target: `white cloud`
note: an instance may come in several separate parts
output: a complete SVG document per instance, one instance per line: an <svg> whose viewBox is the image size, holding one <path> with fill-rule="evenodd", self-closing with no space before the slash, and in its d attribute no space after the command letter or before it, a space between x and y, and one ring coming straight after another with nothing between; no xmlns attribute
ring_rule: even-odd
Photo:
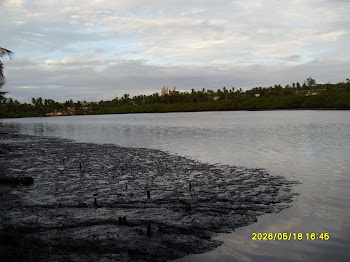
<svg viewBox="0 0 350 262"><path fill-rule="evenodd" d="M46 36L43 34L29 32L21 32L24 34L36 36L42 37Z"/></svg>
<svg viewBox="0 0 350 262"><path fill-rule="evenodd" d="M57 60L48 58L48 59L45 60L45 63L46 67L54 66L56 64L60 62L58 61Z"/></svg>
<svg viewBox="0 0 350 262"><path fill-rule="evenodd" d="M337 41L339 37L343 36L347 34L347 32L343 31L334 31L336 32L331 32L322 34L321 33L320 38L325 41Z"/></svg>
<svg viewBox="0 0 350 262"><path fill-rule="evenodd" d="M31 89L40 88L37 86L19 86L14 88L25 89Z"/></svg>

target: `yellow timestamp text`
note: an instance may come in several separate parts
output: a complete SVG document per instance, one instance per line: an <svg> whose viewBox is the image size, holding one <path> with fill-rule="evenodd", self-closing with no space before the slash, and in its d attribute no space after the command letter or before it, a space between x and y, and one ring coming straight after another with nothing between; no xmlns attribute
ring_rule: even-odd
<svg viewBox="0 0 350 262"><path fill-rule="evenodd" d="M327 240L331 239L329 233L295 233L291 232L277 233L268 233L264 232L260 233L252 233L252 240L264 240L268 241L285 240L283 241L297 240L301 241L302 240Z"/></svg>

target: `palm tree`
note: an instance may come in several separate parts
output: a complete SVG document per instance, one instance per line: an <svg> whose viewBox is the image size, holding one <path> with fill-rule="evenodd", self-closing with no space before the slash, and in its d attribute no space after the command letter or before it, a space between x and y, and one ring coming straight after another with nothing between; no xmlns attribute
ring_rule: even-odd
<svg viewBox="0 0 350 262"><path fill-rule="evenodd" d="M0 89L1 87L5 82L5 78L3 74L3 71L4 67L2 62L0 60ZM1 57L8 55L11 59L11 55L13 55L13 52L4 48L0 47L0 57ZM1 97L1 92L0 95Z"/></svg>
<svg viewBox="0 0 350 262"><path fill-rule="evenodd" d="M5 78L3 72L4 67L2 62L0 60L0 89L4 85L5 81ZM0 57L2 57L6 55L8 55L10 58L11 60L11 55L13 55L13 52L4 48L0 47ZM4 98L4 94L6 94L6 92L2 92L0 91L0 106ZM1 114L2 110L0 110L0 124L1 126L1 121L2 117Z"/></svg>

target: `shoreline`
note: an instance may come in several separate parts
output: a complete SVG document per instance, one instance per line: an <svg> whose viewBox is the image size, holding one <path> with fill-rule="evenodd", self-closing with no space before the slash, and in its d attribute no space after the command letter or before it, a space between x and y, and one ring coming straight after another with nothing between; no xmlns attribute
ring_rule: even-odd
<svg viewBox="0 0 350 262"><path fill-rule="evenodd" d="M222 243L211 238L218 233L232 232L236 228L256 222L258 216L267 213L275 213L289 207L295 195L292 190L297 181L289 181L282 177L270 176L266 170L201 163L184 157L172 155L159 150L140 148L128 148L107 144L101 145L75 142L65 139L14 134L0 134L0 144L6 144L8 149L0 154L1 172L8 176L28 175L34 178L34 184L29 186L16 186L0 185L0 194L2 201L1 231L4 232L15 225L19 236L17 246L20 250L19 255L26 255L29 249L36 250L38 246L46 248L33 254L33 258L48 258L52 261L77 260L91 261L100 259L124 261L141 261L148 260L157 261L172 260L190 254L204 253L218 246ZM14 247L4 245L1 255L6 257L6 251ZM0 127L0 133L6 133L5 129Z"/></svg>
<svg viewBox="0 0 350 262"><path fill-rule="evenodd" d="M0 128L1 126L1 121L4 119L29 118L36 117L49 117L47 118L56 117L78 116L103 115L111 115L116 114L114 115L135 114L156 114L177 113L186 113L207 112L226 112L247 111L303 111L303 110L307 111L311 110L312 111L320 110L321 111L346 111L350 110L350 108L291 108L269 109L255 109L251 108L253 109L234 109L224 110L226 109L220 110L202 110L180 111L167 111L161 112L157 111L151 112L131 112L109 113L101 113L79 114L75 114L55 116L40 115L38 116L22 116L8 117L0 118Z"/></svg>

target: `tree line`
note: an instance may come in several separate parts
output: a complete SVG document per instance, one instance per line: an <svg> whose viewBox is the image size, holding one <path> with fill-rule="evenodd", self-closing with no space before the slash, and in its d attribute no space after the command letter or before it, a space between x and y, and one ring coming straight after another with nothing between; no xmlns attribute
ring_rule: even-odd
<svg viewBox="0 0 350 262"><path fill-rule="evenodd" d="M305 82L301 84L297 82L285 86L277 85L266 87L256 87L249 90L243 91L234 87L229 89L225 87L215 90L195 90L193 89L189 92L181 92L172 90L163 95L156 93L149 95L140 95L130 98L130 94L125 94L121 97L106 101L92 102L68 100L62 103L57 102L51 99L33 98L30 103L21 103L16 100L2 96L0 103L0 116L5 117L22 117L56 115L102 114L113 113L131 113L154 112L173 112L196 111L227 110L244 110L310 108L350 108L350 80L334 84L317 84L313 78L309 77Z"/></svg>

